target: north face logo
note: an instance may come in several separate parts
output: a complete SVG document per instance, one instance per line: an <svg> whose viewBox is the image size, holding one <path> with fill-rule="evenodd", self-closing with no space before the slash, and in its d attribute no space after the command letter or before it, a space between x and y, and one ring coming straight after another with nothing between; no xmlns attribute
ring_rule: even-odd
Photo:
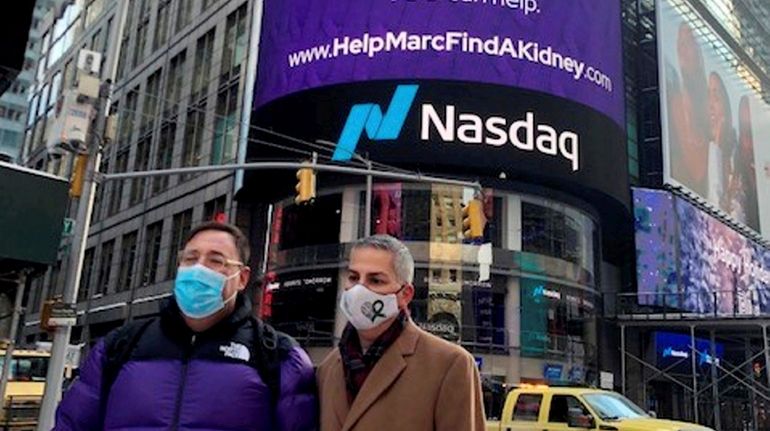
<svg viewBox="0 0 770 431"><path fill-rule="evenodd" d="M352 157L362 135L365 131L368 138L375 141L393 140L398 138L402 129L419 87L418 85L400 85L396 89L389 106L384 115L379 105L371 103L353 105L349 114L332 158L333 161L349 161Z"/></svg>

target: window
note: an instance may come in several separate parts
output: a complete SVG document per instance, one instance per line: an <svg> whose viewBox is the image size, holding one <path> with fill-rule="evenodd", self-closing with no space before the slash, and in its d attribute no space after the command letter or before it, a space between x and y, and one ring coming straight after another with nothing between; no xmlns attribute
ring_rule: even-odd
<svg viewBox="0 0 770 431"><path fill-rule="evenodd" d="M188 110L185 128L185 135L183 143L182 160L182 166L185 167L199 166L201 161L202 156L201 152L206 116L206 101L204 100L202 104L193 107ZM188 174L182 177L184 182L190 178L193 174Z"/></svg>
<svg viewBox="0 0 770 431"><path fill-rule="evenodd" d="M172 225L172 235L167 262L167 279L175 278L177 263L177 256L182 247L184 241L191 228L192 222L192 209L190 209L174 215Z"/></svg>
<svg viewBox="0 0 770 431"><path fill-rule="evenodd" d="M202 0L201 12L205 11L207 9L212 5L218 1L216 0Z"/></svg>
<svg viewBox="0 0 770 431"><path fill-rule="evenodd" d="M136 36L133 55L132 62L132 68L140 64L144 58L148 34L149 24L149 18L145 18L138 24L136 32Z"/></svg>
<svg viewBox="0 0 770 431"><path fill-rule="evenodd" d="M171 60L167 77L164 108L164 116L169 116L175 114L178 110L178 104L181 99L182 88L185 78L184 69L186 57L186 51L183 51Z"/></svg>
<svg viewBox="0 0 770 431"><path fill-rule="evenodd" d="M221 74L228 79L240 73L240 65L244 59L247 49L247 34L246 29L247 5L245 4L227 17L227 21L221 70Z"/></svg>
<svg viewBox="0 0 770 431"><path fill-rule="evenodd" d="M520 394L517 399L513 413L513 421L525 421L538 422L539 414L543 396L539 394Z"/></svg>
<svg viewBox="0 0 770 431"><path fill-rule="evenodd" d="M177 9L176 23L175 27L175 31L178 32L188 25L190 22L191 16L191 12L193 0L178 0Z"/></svg>
<svg viewBox="0 0 770 431"><path fill-rule="evenodd" d="M204 208L204 217L203 221L213 221L226 222L227 215L226 204L227 200L226 196L222 196L218 198L205 203Z"/></svg>
<svg viewBox="0 0 770 431"><path fill-rule="evenodd" d="M573 396L561 395L553 395L551 399L548 423L568 423L569 413L570 409L580 409L583 415L588 415L590 414L582 403L578 399Z"/></svg>
<svg viewBox="0 0 770 431"><path fill-rule="evenodd" d="M137 232L135 231L124 235L123 234L121 246L120 265L118 283L116 290L118 292L128 290L133 286L134 276L133 266L135 262L137 251Z"/></svg>
<svg viewBox="0 0 770 431"><path fill-rule="evenodd" d="M79 289L78 300L81 301L85 300L88 296L91 283L90 281L93 270L94 260L94 248L92 247L85 251L84 255L83 266L81 277L79 285Z"/></svg>
<svg viewBox="0 0 770 431"><path fill-rule="evenodd" d="M103 295L107 293L111 275L113 255L114 253L115 240L111 240L102 244L101 253L101 258L99 266L99 271L97 284L95 294Z"/></svg>
<svg viewBox="0 0 770 431"><path fill-rule="evenodd" d="M160 97L160 89L162 69L159 69L148 78L146 88L146 93L144 97L143 111L142 116L140 130L141 128L141 135L145 135L152 132L155 118L157 114Z"/></svg>
<svg viewBox="0 0 770 431"><path fill-rule="evenodd" d="M554 257L574 263L580 263L583 249L581 242L582 233L578 222L562 211L522 201L522 251L536 253Z"/></svg>
<svg viewBox="0 0 770 431"><path fill-rule="evenodd" d="M150 157L151 143L150 139L146 138L137 143L134 167L134 172L148 170ZM142 201L144 197L145 186L147 181L147 177L133 178L129 204L134 205Z"/></svg>
<svg viewBox="0 0 770 431"><path fill-rule="evenodd" d="M218 94L217 103L215 124L211 155L211 164L217 164L224 163L234 160L236 143L238 128L238 82L232 84Z"/></svg>
<svg viewBox="0 0 770 431"><path fill-rule="evenodd" d="M146 229L146 233L144 261L142 265L141 286L147 286L155 282L159 265L158 258L159 260L162 236L163 222L161 221L150 225Z"/></svg>
<svg viewBox="0 0 770 431"><path fill-rule="evenodd" d="M106 183L100 182L96 187L93 210L91 216L91 223L101 220L101 215L102 207L106 194ZM105 153L103 161L100 167L99 171L104 173L109 172L109 155Z"/></svg>
<svg viewBox="0 0 770 431"><path fill-rule="evenodd" d="M158 143L155 165L155 169L171 169L176 129L176 122L168 122L162 126ZM168 175L153 177L152 190L153 195L160 193L168 187L169 179Z"/></svg>
<svg viewBox="0 0 770 431"><path fill-rule="evenodd" d="M153 43L153 52L167 43L168 34L169 14L171 0L160 0L157 11L155 33Z"/></svg>
<svg viewBox="0 0 770 431"><path fill-rule="evenodd" d="M195 101L201 97L205 97L207 91L210 73L215 35L215 29L213 29L197 40L195 63L192 86L192 92L190 97L191 101Z"/></svg>
<svg viewBox="0 0 770 431"><path fill-rule="evenodd" d="M122 80L126 73L126 63L127 65L126 59L127 55L118 55L117 76L118 81ZM128 49L129 39L128 37L123 37L125 38L121 41L120 52L122 53L126 53ZM128 26L125 27L128 28Z"/></svg>
<svg viewBox="0 0 770 431"><path fill-rule="evenodd" d="M135 122L139 89L137 86L127 94L126 98L125 107L122 112L119 132L118 135L118 145L120 146L130 144L133 138L133 131Z"/></svg>
<svg viewBox="0 0 770 431"><path fill-rule="evenodd" d="M120 209L122 201L123 188L125 183L125 180L112 181L113 185L112 193L110 197L110 203L108 209L108 215L115 215ZM116 160L116 164L114 172L119 173L127 172L128 166L128 149L125 149L118 153Z"/></svg>

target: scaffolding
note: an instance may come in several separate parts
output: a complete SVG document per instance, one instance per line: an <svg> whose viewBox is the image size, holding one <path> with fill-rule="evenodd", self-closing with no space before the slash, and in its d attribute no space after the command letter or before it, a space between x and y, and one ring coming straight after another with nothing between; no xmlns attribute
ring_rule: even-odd
<svg viewBox="0 0 770 431"><path fill-rule="evenodd" d="M656 405L652 400L663 391L667 397L665 417L669 418L690 421L710 426L719 431L770 431L770 338L770 316L720 316L715 313L707 315L658 309L644 306L628 307L632 303L638 304L638 294L618 294L618 310L613 317L620 329L621 375L621 386L623 394L647 408ZM669 331L689 336L689 354L676 353L674 362L662 368L656 361L659 347L652 349L652 335L661 331ZM724 346L724 356L720 358L717 351L718 344ZM708 349L702 348L706 339ZM708 366L703 366L704 359Z"/></svg>

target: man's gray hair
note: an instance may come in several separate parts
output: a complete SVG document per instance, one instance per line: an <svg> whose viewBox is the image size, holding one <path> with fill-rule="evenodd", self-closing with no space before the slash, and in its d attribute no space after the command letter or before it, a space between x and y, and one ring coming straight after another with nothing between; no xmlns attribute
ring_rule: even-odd
<svg viewBox="0 0 770 431"><path fill-rule="evenodd" d="M352 250L369 247L390 252L393 256L394 268L396 275L402 283L412 284L414 277L414 259L411 253L404 243L392 236L379 234L359 239L353 243Z"/></svg>

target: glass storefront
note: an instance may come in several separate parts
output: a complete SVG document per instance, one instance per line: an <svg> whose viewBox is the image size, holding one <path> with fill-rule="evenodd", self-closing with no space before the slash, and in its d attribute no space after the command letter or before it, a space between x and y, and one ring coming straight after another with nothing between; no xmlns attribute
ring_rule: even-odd
<svg viewBox="0 0 770 431"><path fill-rule="evenodd" d="M461 187L403 183L385 183L372 186L371 233L389 234L405 242L415 257L415 296L410 306L411 317L421 327L447 340L459 343L476 356L515 357L562 363L567 371L564 377L581 381L596 362L596 312L597 306L596 265L597 225L589 214L579 209L546 198L484 189L482 196L487 221L483 241L470 244L463 239L463 207L475 194L474 190ZM366 192L362 187L351 187L321 191L312 205L295 205L292 198L274 204L268 252L268 270L277 274L266 295L268 320L306 345L333 347L342 319L336 311L338 292L343 289L345 264L351 243L364 234ZM510 373L503 368L486 373L505 379Z"/></svg>

